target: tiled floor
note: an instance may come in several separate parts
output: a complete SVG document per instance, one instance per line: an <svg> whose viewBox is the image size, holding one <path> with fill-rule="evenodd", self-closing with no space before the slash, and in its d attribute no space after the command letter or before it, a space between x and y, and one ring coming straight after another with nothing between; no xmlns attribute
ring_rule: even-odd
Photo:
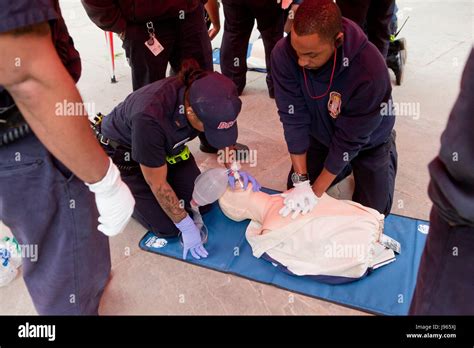
<svg viewBox="0 0 474 348"><path fill-rule="evenodd" d="M393 95L396 102L411 102L420 107L420 115L400 116L397 121L399 164L393 213L427 219L431 205L426 192L429 178L427 165L439 150L439 139L459 89L460 75L473 41L473 6L471 0L429 1L403 1L398 2L404 16L410 15L410 19L401 34L408 39L409 51L404 86L394 88ZM348 315L365 313L240 278L201 268L139 250L138 242L146 230L133 220L123 234L110 240L113 268L111 280L105 292L100 310L102 314L293 314ZM248 168L264 186L276 189L284 189L290 163L274 101L267 97L264 75L249 71L248 84L243 96L243 110L239 118L240 141L257 150L257 167ZM79 88L86 102L93 102L97 111L108 112L131 91L130 72L121 50L117 48L117 84L110 84L104 35L86 17L79 1L61 1L70 31L82 56L83 72ZM35 314L34 309L22 279L18 277L14 282L0 290L0 314ZM195 140L190 146L200 166L204 169L216 166L215 157L198 152L198 144ZM0 234L8 233L6 227L0 227ZM220 35L214 44L219 43Z"/></svg>

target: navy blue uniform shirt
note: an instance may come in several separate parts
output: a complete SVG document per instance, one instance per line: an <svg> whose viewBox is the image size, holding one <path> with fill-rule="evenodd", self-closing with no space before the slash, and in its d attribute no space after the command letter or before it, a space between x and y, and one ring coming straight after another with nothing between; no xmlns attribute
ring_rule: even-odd
<svg viewBox="0 0 474 348"><path fill-rule="evenodd" d="M324 167L333 174L338 175L347 164L347 157L350 161L362 150L373 148L387 141L393 128L395 120L391 111L391 83L387 67L383 58L375 46L368 41L366 36L357 24L343 17L344 44L337 49L337 62L333 84L327 96L318 100L313 100L310 96L318 96L324 94L328 88L334 60L332 57L322 68L315 70L306 70L309 92L306 87L302 68L298 64L298 58L291 44L289 36L280 40L272 52L272 65L275 88L275 97L289 152L293 154L304 154L308 149L311 135L330 149ZM382 115L386 111L390 116ZM330 108L334 116L329 113Z"/></svg>
<svg viewBox="0 0 474 348"><path fill-rule="evenodd" d="M53 20L58 18L58 15L53 5L53 0L17 0L13 1L9 0L0 0L0 32L7 32L16 29Z"/></svg>
<svg viewBox="0 0 474 348"><path fill-rule="evenodd" d="M166 155L175 155L182 151L185 143L195 138L200 132L190 126L185 115L184 102L184 95L185 87L177 77L170 77L150 84L132 93L109 114L103 119L102 132L106 137L132 148L132 160L151 168L163 166L166 162Z"/></svg>
<svg viewBox="0 0 474 348"><path fill-rule="evenodd" d="M196 10L200 3L206 4L208 0L82 0L82 3L88 15L97 26L104 30L119 33L126 31L127 27L130 23L143 24L149 21L161 20L171 18L179 18L184 13L189 13Z"/></svg>
<svg viewBox="0 0 474 348"><path fill-rule="evenodd" d="M474 226L474 50L472 50L463 74L460 94L451 112L447 126L441 138L441 147L439 156L430 163L429 168L431 179L429 187L429 195L433 202L444 219L450 223Z"/></svg>

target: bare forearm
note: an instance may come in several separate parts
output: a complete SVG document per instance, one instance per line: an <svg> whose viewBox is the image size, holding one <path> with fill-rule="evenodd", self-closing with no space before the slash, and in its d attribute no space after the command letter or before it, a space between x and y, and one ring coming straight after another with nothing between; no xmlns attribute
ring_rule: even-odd
<svg viewBox="0 0 474 348"><path fill-rule="evenodd" d="M172 221L175 223L182 221L186 217L187 213L184 209L184 204L179 200L174 191L171 187L167 182L163 182L152 186L152 190L155 196L161 207Z"/></svg>
<svg viewBox="0 0 474 348"><path fill-rule="evenodd" d="M220 20L218 4L217 0L210 0L206 3L205 8L213 25L220 28Z"/></svg>
<svg viewBox="0 0 474 348"><path fill-rule="evenodd" d="M144 165L140 165L144 177L155 197L163 210L174 223L178 223L186 217L187 213L184 209L184 203L178 199L177 195L167 181L167 166L166 164L159 167L148 167Z"/></svg>
<svg viewBox="0 0 474 348"><path fill-rule="evenodd" d="M318 177L313 185L313 191L315 192L316 196L320 197L325 193L332 183L336 177L337 176L331 173L325 168L324 168L321 173Z"/></svg>
<svg viewBox="0 0 474 348"><path fill-rule="evenodd" d="M301 174L307 174L307 154L305 153L303 154L297 154L299 155L294 154L290 154L291 159L294 171Z"/></svg>
<svg viewBox="0 0 474 348"><path fill-rule="evenodd" d="M290 9L288 17L284 27L284 32L288 33L291 31L294 20L295 15L297 10L299 6L298 4L293 4Z"/></svg>
<svg viewBox="0 0 474 348"><path fill-rule="evenodd" d="M36 135L49 151L82 180L89 183L95 183L105 176L109 163L106 155L95 138L90 128L86 112L73 115L63 115L57 114L57 103L63 104L60 100L80 106L84 105L71 79L65 83L49 86L37 81L26 81L23 86L11 90L13 98L30 126Z"/></svg>
<svg viewBox="0 0 474 348"><path fill-rule="evenodd" d="M0 35L0 66L1 83L9 91L26 120L33 131L48 150L82 180L88 183L94 183L101 180L106 174L109 164L106 154L101 148L90 129L86 111L74 110L71 115L65 115L59 106L65 102L80 109L83 104L74 82L62 64L51 42L49 28L46 24L31 28L25 28L22 32ZM14 65L15 60L20 62L19 66Z"/></svg>

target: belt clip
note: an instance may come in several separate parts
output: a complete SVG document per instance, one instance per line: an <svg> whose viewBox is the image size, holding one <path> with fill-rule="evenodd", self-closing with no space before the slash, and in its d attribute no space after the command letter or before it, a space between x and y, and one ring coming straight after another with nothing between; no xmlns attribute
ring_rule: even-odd
<svg viewBox="0 0 474 348"><path fill-rule="evenodd" d="M100 133L98 137L100 142L100 143L106 146L108 146L110 142L110 140L106 138L101 134Z"/></svg>
<svg viewBox="0 0 474 348"><path fill-rule="evenodd" d="M93 120L94 120L94 123L96 126L101 124L103 119L104 115L99 112L100 113L97 113Z"/></svg>

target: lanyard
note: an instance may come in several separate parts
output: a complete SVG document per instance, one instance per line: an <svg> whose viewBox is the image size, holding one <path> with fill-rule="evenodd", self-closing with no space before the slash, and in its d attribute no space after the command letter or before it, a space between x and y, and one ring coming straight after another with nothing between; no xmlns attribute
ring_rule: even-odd
<svg viewBox="0 0 474 348"><path fill-rule="evenodd" d="M332 86L336 66L337 56L337 50L335 47L334 52L334 59L332 71L330 79L330 82L327 90L323 95L317 96L312 96L312 95L309 89L306 73L306 68L302 67L306 89L311 99L317 100L325 97L329 92Z"/></svg>

